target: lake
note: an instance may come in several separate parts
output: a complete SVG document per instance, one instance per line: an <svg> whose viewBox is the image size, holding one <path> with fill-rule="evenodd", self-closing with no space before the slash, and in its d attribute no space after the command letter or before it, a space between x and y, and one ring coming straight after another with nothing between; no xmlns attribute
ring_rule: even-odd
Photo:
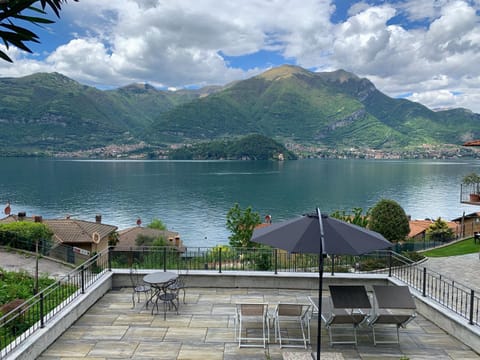
<svg viewBox="0 0 480 360"><path fill-rule="evenodd" d="M146 226L153 218L161 219L170 230L179 232L186 246L211 246L228 243L229 233L225 227L226 213L237 202L243 208L250 206L263 217L267 214L276 222L314 211L317 206L326 214L336 210L350 210L355 207L367 209L383 198L396 200L413 219L438 218L451 219L480 209L474 206L460 204L460 184L464 175L473 171L479 172L480 161L434 161L420 160L398 161L363 160L303 160L283 162L215 161L122 161L64 160L25 158L0 158L0 206L10 200L13 214L26 210L27 216L40 215L46 218L63 218L68 214L75 218L94 221L96 214L101 214L104 223L115 225L122 229L135 225L139 217Z"/></svg>

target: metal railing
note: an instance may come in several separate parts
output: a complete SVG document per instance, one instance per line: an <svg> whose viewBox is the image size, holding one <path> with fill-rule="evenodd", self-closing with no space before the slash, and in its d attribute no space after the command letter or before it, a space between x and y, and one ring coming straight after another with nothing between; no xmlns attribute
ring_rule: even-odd
<svg viewBox="0 0 480 360"><path fill-rule="evenodd" d="M472 325L480 326L480 299L479 295L475 293L475 290L462 283L419 265L411 264L407 265L393 266L389 268L389 275L395 277L421 293L423 297L429 298L458 315L466 319ZM392 253L394 258L400 261L406 261L400 254Z"/></svg>
<svg viewBox="0 0 480 360"><path fill-rule="evenodd" d="M108 260L107 251L96 255L54 283L27 300L23 301L17 306L0 318L0 359L5 357L36 331L44 327L46 323L50 320L64 308L78 297L85 293L85 289L93 285L98 278L108 269Z"/></svg>
<svg viewBox="0 0 480 360"><path fill-rule="evenodd" d="M183 253L172 247L145 247L123 248L118 245L96 255L61 279L0 318L0 360L4 357L35 331L42 327L65 306L84 293L85 289L95 283L102 273L113 268L122 269L130 268L134 264L141 269L178 270L208 270L221 273L231 271L266 271L276 274L280 272L318 272L318 255L304 254L291 254L275 249L236 249L225 246L212 248L187 248ZM480 298L469 287L415 264L411 260L391 251L379 251L359 256L327 256L324 260L324 271L334 273L344 272L353 273L381 273L398 279L421 292L422 296L427 297L468 320L471 325L479 326L479 312Z"/></svg>
<svg viewBox="0 0 480 360"><path fill-rule="evenodd" d="M40 239L37 243L31 240L23 237L14 232L2 231L0 234L0 246L7 248L22 250L32 253L37 253L41 256L48 257L67 263L80 265L89 259L89 256L87 256L75 251L77 248L64 244L54 243L50 240Z"/></svg>

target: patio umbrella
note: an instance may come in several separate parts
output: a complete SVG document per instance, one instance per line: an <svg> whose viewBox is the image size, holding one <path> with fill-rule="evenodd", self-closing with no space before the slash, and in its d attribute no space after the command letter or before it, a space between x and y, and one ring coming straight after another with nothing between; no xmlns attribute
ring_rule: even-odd
<svg viewBox="0 0 480 360"><path fill-rule="evenodd" d="M318 208L316 213L307 215L297 218L254 230L251 241L282 249L292 253L302 253L319 254L319 308L317 338L317 358L320 358L321 324L321 300L323 281L323 267L324 255L361 255L376 250L384 249L393 245L379 233L322 214Z"/></svg>

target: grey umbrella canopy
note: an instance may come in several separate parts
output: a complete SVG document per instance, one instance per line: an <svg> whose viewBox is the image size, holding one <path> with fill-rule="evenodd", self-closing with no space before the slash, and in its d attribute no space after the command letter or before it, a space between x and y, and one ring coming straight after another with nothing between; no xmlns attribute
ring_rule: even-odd
<svg viewBox="0 0 480 360"><path fill-rule="evenodd" d="M321 300L323 281L323 259L325 254L338 255L361 255L376 250L385 249L393 245L379 233L321 214L318 208L316 213L306 215L262 228L254 230L251 241L275 247L293 253L302 253L319 254L319 290L319 309L317 339L317 358L320 358L321 328Z"/></svg>
<svg viewBox="0 0 480 360"><path fill-rule="evenodd" d="M330 254L341 255L361 255L372 251L390 247L392 244L388 241L379 233L325 215L321 215L322 221L320 225L318 212L314 214L308 214L301 217L257 229L253 231L252 241L282 249L292 253ZM321 243L321 224L323 227L324 237L323 244Z"/></svg>

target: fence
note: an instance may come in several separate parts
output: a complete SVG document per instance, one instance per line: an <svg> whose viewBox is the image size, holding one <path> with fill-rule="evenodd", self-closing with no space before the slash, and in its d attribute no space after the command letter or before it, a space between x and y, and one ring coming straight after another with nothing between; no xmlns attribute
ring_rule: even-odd
<svg viewBox="0 0 480 360"><path fill-rule="evenodd" d="M69 303L82 294L88 286L92 285L101 274L108 269L117 268L129 268L134 264L142 269L181 270L209 270L221 273L227 271L270 271L276 274L280 272L318 272L318 255L304 254L291 254L275 249L235 249L227 247L203 248L188 248L183 253L172 247L142 247L130 248L112 247L98 254L57 282L0 318L0 360L30 335L37 330ZM410 260L397 253L390 251L380 251L360 256L327 256L324 261L325 271L359 273L369 272L382 273L397 278L421 292L423 296L429 298L468 320L471 325L479 326L479 308L480 300L473 290L460 283L415 264Z"/></svg>
<svg viewBox="0 0 480 360"><path fill-rule="evenodd" d="M54 243L50 240L41 239L37 242L32 242L31 240L24 238L13 232L3 231L0 234L0 245L11 248L24 250L44 256L59 260L61 261L79 265L88 260L89 256L84 255L80 252L76 252L74 247L62 244Z"/></svg>
<svg viewBox="0 0 480 360"><path fill-rule="evenodd" d="M108 257L106 253L96 255L80 266L75 269L65 276L29 299L24 301L0 318L0 359L3 358L37 330L44 327L47 322L66 306L82 294L84 294L86 289L90 286L95 283L96 279L108 268Z"/></svg>
<svg viewBox="0 0 480 360"><path fill-rule="evenodd" d="M480 298L473 289L453 279L446 277L441 274L418 265L403 265L399 266L393 266L389 268L389 275L397 278L420 292L423 296L431 299L462 317L468 320L470 325L480 326ZM392 253L397 262L401 262L405 260L400 254Z"/></svg>

